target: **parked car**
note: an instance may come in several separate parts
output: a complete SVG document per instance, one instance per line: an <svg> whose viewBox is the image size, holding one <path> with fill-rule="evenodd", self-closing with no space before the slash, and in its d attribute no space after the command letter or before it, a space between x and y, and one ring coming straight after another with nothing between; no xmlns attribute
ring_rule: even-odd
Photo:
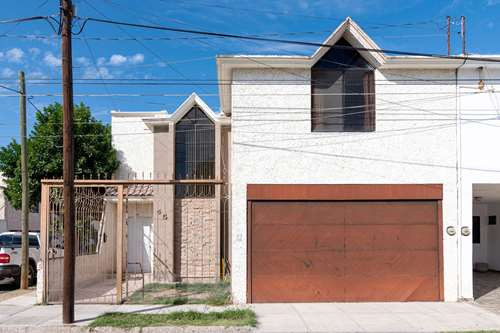
<svg viewBox="0 0 500 333"><path fill-rule="evenodd" d="M0 280L10 278L14 279L14 283L18 286L20 285L21 263L21 232L5 232L0 234ZM29 285L33 285L36 284L37 272L37 263L40 257L40 238L39 233L29 232L29 268L28 275Z"/></svg>

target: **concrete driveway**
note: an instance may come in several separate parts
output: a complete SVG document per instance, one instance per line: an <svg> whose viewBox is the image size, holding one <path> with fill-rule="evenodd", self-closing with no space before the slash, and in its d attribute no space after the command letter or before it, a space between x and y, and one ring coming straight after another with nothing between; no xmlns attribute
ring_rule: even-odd
<svg viewBox="0 0 500 333"><path fill-rule="evenodd" d="M478 306L468 303L409 302L411 303L338 303L276 304L253 304L252 307L258 315L259 326L257 332L396 332L431 332L500 330L500 316Z"/></svg>

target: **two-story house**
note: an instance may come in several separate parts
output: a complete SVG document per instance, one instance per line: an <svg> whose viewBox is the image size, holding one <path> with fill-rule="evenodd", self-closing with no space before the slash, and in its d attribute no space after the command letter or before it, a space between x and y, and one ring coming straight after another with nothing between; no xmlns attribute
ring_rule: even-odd
<svg viewBox="0 0 500 333"><path fill-rule="evenodd" d="M500 138L499 101L500 56L439 57L392 55L384 51L351 19L347 18L311 56L282 56L230 55L217 57L221 111L231 119L231 163L232 289L235 302L398 301L453 301L473 298L473 265L499 269L500 228L496 227L496 214L500 214L500 158L494 147Z"/></svg>
<svg viewBox="0 0 500 333"><path fill-rule="evenodd" d="M229 237L228 224L229 204L226 184L228 180L228 164L227 143L230 130L228 118L221 114L216 114L197 94L191 94L173 113L159 112L112 112L112 136L121 164L114 178L121 179L221 180L224 184L144 185L129 186L127 196L127 271L136 272L140 267L146 273L152 273L155 281L171 281L198 282L218 280L228 268L229 258L228 241Z"/></svg>

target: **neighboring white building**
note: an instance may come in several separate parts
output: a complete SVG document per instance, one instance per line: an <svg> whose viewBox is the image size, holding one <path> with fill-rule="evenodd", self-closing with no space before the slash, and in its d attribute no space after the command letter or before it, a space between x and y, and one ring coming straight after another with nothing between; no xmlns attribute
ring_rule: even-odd
<svg viewBox="0 0 500 333"><path fill-rule="evenodd" d="M0 173L0 232L11 231L18 231L22 229L21 222L21 211L14 208L9 202L4 194L4 190L6 186L3 176ZM30 231L39 231L40 228L39 215L38 213L29 213L29 223Z"/></svg>
<svg viewBox="0 0 500 333"><path fill-rule="evenodd" d="M0 173L0 232L3 232L7 231L7 219L6 221L7 213L7 206L8 202L5 197L4 191L5 187L5 184L2 176Z"/></svg>
<svg viewBox="0 0 500 333"><path fill-rule="evenodd" d="M227 250L227 200L226 185L144 185L129 187L127 206L128 230L128 271L137 271L139 262L146 273L152 272L155 280L180 281L211 281L219 279L221 275L221 265L229 260ZM192 180L207 179L227 181L227 140L229 129L228 118L223 115L215 114L201 98L193 93L170 115L166 111L154 112L112 112L112 139L121 164L114 177L123 180L131 179Z"/></svg>
<svg viewBox="0 0 500 333"><path fill-rule="evenodd" d="M321 47L311 56L255 56L251 55L219 56L217 60L220 96L222 112L231 118L231 161L232 289L235 302L445 300L473 299L473 263L488 263L492 269L500 270L500 221L495 225L488 225L489 216L500 214L500 156L495 143L500 142L499 95L500 63L490 61L386 55L355 22L348 18L323 42L336 47ZM481 217L473 231L472 214ZM500 56L487 56L499 61Z"/></svg>

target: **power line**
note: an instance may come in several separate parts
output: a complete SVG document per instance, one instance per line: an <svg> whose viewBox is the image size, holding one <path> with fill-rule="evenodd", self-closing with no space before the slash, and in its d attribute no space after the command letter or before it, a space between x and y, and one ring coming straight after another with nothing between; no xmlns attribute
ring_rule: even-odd
<svg viewBox="0 0 500 333"><path fill-rule="evenodd" d="M450 94L450 92L393 92L361 93L273 93L260 93L238 94L231 94L232 96L251 97L264 97L281 96L285 97L290 96L348 96L391 95L435 95ZM73 96L86 97L110 97L114 96L119 97L189 97L192 93L127 93L80 93ZM35 97L61 97L61 93L35 93L29 95ZM476 92L464 93L463 96L482 94L488 94L490 93L495 94L500 93L500 91L480 91ZM220 95L217 93L200 93L199 96L212 97L216 97ZM6 94L0 94L0 97L18 97L18 95Z"/></svg>
<svg viewBox="0 0 500 333"><path fill-rule="evenodd" d="M119 21L107 19L102 19L89 17L84 19L83 27L88 22L94 22L114 25L125 26L147 29L168 31L200 35L216 36L228 38L247 40L281 43L308 46L322 47L339 49L343 49L381 53L401 55L420 56L424 57L459 60L469 60L489 62L500 62L500 59L489 58L485 57L463 56L450 56L437 54L414 52L394 50L358 47L343 45L332 45L321 43L293 40L289 40L272 38L258 37L254 37L236 34L232 34L199 30L187 29L155 25L151 25Z"/></svg>
<svg viewBox="0 0 500 333"><path fill-rule="evenodd" d="M225 83L242 84L242 83L249 84L266 83L270 84L283 83L297 83L322 82L326 83L331 81L327 80L322 80L306 78L296 79L244 79L235 81L231 80L213 79L202 78L184 79L165 77L153 77L149 78L137 77L114 77L105 79L97 78L74 78L75 81L160 81L177 82L181 83L186 82L209 82L225 84ZM427 79L408 76L398 73L393 75L408 77L410 79L396 79L392 78L388 79L375 79L374 82L409 82L413 83L422 81L429 82L454 82L458 79L452 78L427 78ZM49 82L54 81L61 81L61 78L52 78L47 77L43 78L31 78L27 81L38 82L45 81ZM459 82L478 82L478 78L467 78L458 78ZM17 80L11 77L0 77L0 80L5 81L12 81L16 82ZM490 77L482 81L500 81L500 77ZM203 58L194 58L190 60L202 59Z"/></svg>
<svg viewBox="0 0 500 333"><path fill-rule="evenodd" d="M199 6L216 8L225 9L236 11L249 12L258 12L289 17L292 16L299 16L302 18L307 18L332 21L343 21L345 18L313 15L302 14L295 14L291 13L264 9L248 8L233 7L225 5L212 3L186 3L185 1L180 3L180 5L199 5ZM398 27L407 27L420 26L425 25L434 24L438 25L438 22L434 20L426 20L428 21L412 22L396 24L366 22L366 23L374 26L371 29L389 28ZM161 2L165 2L164 0L160 0Z"/></svg>
<svg viewBox="0 0 500 333"><path fill-rule="evenodd" d="M0 20L0 24L6 24L19 23L32 21L39 20L48 20L49 18L49 16L31 16L33 17L28 17L13 19Z"/></svg>

